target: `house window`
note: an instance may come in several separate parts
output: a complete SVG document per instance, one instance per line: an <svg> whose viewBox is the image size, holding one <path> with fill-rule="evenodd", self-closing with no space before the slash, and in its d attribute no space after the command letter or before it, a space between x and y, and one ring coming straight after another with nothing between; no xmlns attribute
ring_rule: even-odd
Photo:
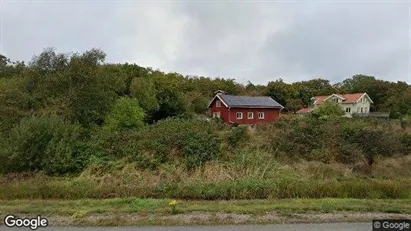
<svg viewBox="0 0 411 231"><path fill-rule="evenodd" d="M220 112L213 112L213 118L220 118L221 114Z"/></svg>
<svg viewBox="0 0 411 231"><path fill-rule="evenodd" d="M217 100L216 103L216 107L221 107L221 102Z"/></svg>
<svg viewBox="0 0 411 231"><path fill-rule="evenodd" d="M363 113L363 108L361 106L361 113Z"/></svg>
<svg viewBox="0 0 411 231"><path fill-rule="evenodd" d="M333 101L331 102L338 103L338 99L336 98L335 98L331 100Z"/></svg>
<svg viewBox="0 0 411 231"><path fill-rule="evenodd" d="M263 113L265 112L258 112L258 118L260 119L264 119L265 114Z"/></svg>
<svg viewBox="0 0 411 231"><path fill-rule="evenodd" d="M243 113L241 112L237 112L236 115L237 120L238 119L242 119L243 117Z"/></svg>
<svg viewBox="0 0 411 231"><path fill-rule="evenodd" d="M351 112L351 108L347 107L349 108L346 108L346 112L349 113Z"/></svg>
<svg viewBox="0 0 411 231"><path fill-rule="evenodd" d="M247 117L249 119L253 119L254 117L254 113L252 112L248 112Z"/></svg>

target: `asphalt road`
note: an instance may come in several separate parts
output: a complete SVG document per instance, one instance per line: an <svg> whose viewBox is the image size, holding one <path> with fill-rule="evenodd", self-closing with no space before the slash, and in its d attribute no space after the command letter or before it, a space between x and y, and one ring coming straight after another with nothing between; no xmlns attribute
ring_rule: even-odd
<svg viewBox="0 0 411 231"><path fill-rule="evenodd" d="M63 227L56 227L38 228L37 231L46 230L77 231L221 231L283 231L281 230L290 231L335 231L333 230L342 231L372 231L372 222L367 223L337 223L315 224L286 224L264 225L238 225L216 226L182 226L164 227L158 226L136 227ZM0 231L25 231L31 229L25 228L9 228L3 225L0 226Z"/></svg>

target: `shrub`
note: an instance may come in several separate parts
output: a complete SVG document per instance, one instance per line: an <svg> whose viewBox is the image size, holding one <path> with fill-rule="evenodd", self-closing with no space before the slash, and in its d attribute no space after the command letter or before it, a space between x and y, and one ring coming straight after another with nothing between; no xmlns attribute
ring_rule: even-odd
<svg viewBox="0 0 411 231"><path fill-rule="evenodd" d="M311 113L310 112L310 117L317 119L329 119L336 118L340 117L345 114L340 105L335 103L330 102L326 102L320 106L315 110Z"/></svg>
<svg viewBox="0 0 411 231"><path fill-rule="evenodd" d="M24 119L17 125L13 127L8 137L5 141L5 148L2 149L0 155L3 162L3 166L2 171L6 173L11 172L39 171L43 171L48 174L59 174L77 172L83 168L87 158L77 150L82 144L78 141L80 134L80 127L69 123L58 116L38 116Z"/></svg>
<svg viewBox="0 0 411 231"><path fill-rule="evenodd" d="M192 168L196 166L201 166L208 161L212 160L216 158L218 154L219 142L217 136L211 133L201 133L194 131L189 131L183 138L181 143L182 153L186 161L187 168Z"/></svg>
<svg viewBox="0 0 411 231"><path fill-rule="evenodd" d="M405 134L404 136L403 134L401 141L403 148L403 152L406 156L407 155L411 154L411 135L407 134Z"/></svg>
<svg viewBox="0 0 411 231"><path fill-rule="evenodd" d="M231 146L235 147L241 142L246 142L249 138L247 131L247 127L241 126L232 126L228 135L227 139L228 141Z"/></svg>
<svg viewBox="0 0 411 231"><path fill-rule="evenodd" d="M182 158L184 160L188 167L203 165L205 162L216 158L218 153L219 147L221 142L216 133L217 127L218 125L210 121L198 120L191 120L175 118L172 118L163 120L140 131L138 136L141 153L150 153L150 155L139 155L136 159L147 161L147 158L154 160L159 163L163 163L167 161L177 161Z"/></svg>
<svg viewBox="0 0 411 231"><path fill-rule="evenodd" d="M110 130L133 129L138 129L143 126L144 112L138 105L138 100L124 97L117 100L114 105L109 114L105 120L105 127Z"/></svg>

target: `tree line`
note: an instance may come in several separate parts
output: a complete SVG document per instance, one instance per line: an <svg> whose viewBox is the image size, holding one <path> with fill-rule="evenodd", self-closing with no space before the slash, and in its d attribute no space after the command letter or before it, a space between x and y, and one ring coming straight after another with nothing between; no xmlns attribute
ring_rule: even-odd
<svg viewBox="0 0 411 231"><path fill-rule="evenodd" d="M411 86L404 82L391 82L378 79L372 76L362 75L355 75L339 83L331 84L329 80L318 78L306 81L287 83L280 79L271 81L266 85L255 85L250 82L245 85L237 83L234 79L200 77L196 76L186 76L176 73L168 73L139 66L135 64L108 64L104 63L106 55L102 50L94 49L82 53L66 54L57 52L51 48L47 48L40 55L35 55L28 64L20 61L13 62L3 55L0 55L0 110L1 130L6 131L15 123L27 115L45 114L50 113L60 115L71 121L75 121L86 127L94 125L102 125L114 102L122 97L133 98L144 113L144 121L150 123L169 117L191 117L196 114L206 113L207 102L212 98L214 90L223 90L232 94L251 95L263 95L272 97L285 107L284 111L294 112L302 107L309 106L311 102L310 98L317 95L329 95L335 93L346 93L367 92L374 101L371 110L391 112L392 118L401 118L411 113Z"/></svg>
<svg viewBox="0 0 411 231"><path fill-rule="evenodd" d="M190 168L200 165L228 151L221 150L219 130L228 132L227 149L236 142L236 130L226 131L219 124L209 125L203 121L191 119L207 114L207 106L215 90L222 90L235 95L263 95L272 97L285 107L284 112L294 112L300 108L310 104L312 96L339 93L367 92L373 100L372 111L389 111L394 119L409 119L411 114L411 86L404 82L392 82L380 80L372 76L356 75L336 84L331 84L329 80L319 78L301 82L287 83L280 79L269 82L267 85L241 84L232 79L197 76L185 76L178 73L168 73L134 64L105 64L106 55L102 50L94 49L81 53L59 53L49 48L34 56L30 62L13 61L0 54L0 157L3 161L0 172L43 171L50 174L60 174L80 172L91 162L116 160L131 156L131 161L136 161L145 167L152 168L173 158L173 155L183 159L186 165ZM403 150L408 146L410 140L406 136ZM307 151L300 149L301 153L311 153L311 148Z"/></svg>

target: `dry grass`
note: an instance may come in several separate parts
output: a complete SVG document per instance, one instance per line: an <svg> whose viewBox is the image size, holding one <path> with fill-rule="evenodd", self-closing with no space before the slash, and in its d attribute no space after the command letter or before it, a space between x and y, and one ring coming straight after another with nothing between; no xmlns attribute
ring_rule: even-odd
<svg viewBox="0 0 411 231"><path fill-rule="evenodd" d="M400 157L381 160L376 163L372 170L372 176L375 177L387 179L406 178L411 178L411 157L409 154L408 156L404 156Z"/></svg>
<svg viewBox="0 0 411 231"><path fill-rule="evenodd" d="M235 161L222 163L211 162L200 168L196 168L190 171L183 166L175 165L163 165L156 171L140 169L136 164L119 163L110 169L99 170L96 166L92 166L77 177L49 177L42 175L12 175L5 177L0 177L0 199L53 198L75 199L88 198L101 198L124 197L199 199L213 200L220 199L236 199L317 198L331 197L340 198L411 198L411 182L410 177L411 157L404 157L376 161L371 175L352 173L351 167L336 163L326 164L318 162L306 162L295 164L280 164L274 161L266 161L267 156L258 152L251 155L237 155ZM255 156L261 154L260 158Z"/></svg>

